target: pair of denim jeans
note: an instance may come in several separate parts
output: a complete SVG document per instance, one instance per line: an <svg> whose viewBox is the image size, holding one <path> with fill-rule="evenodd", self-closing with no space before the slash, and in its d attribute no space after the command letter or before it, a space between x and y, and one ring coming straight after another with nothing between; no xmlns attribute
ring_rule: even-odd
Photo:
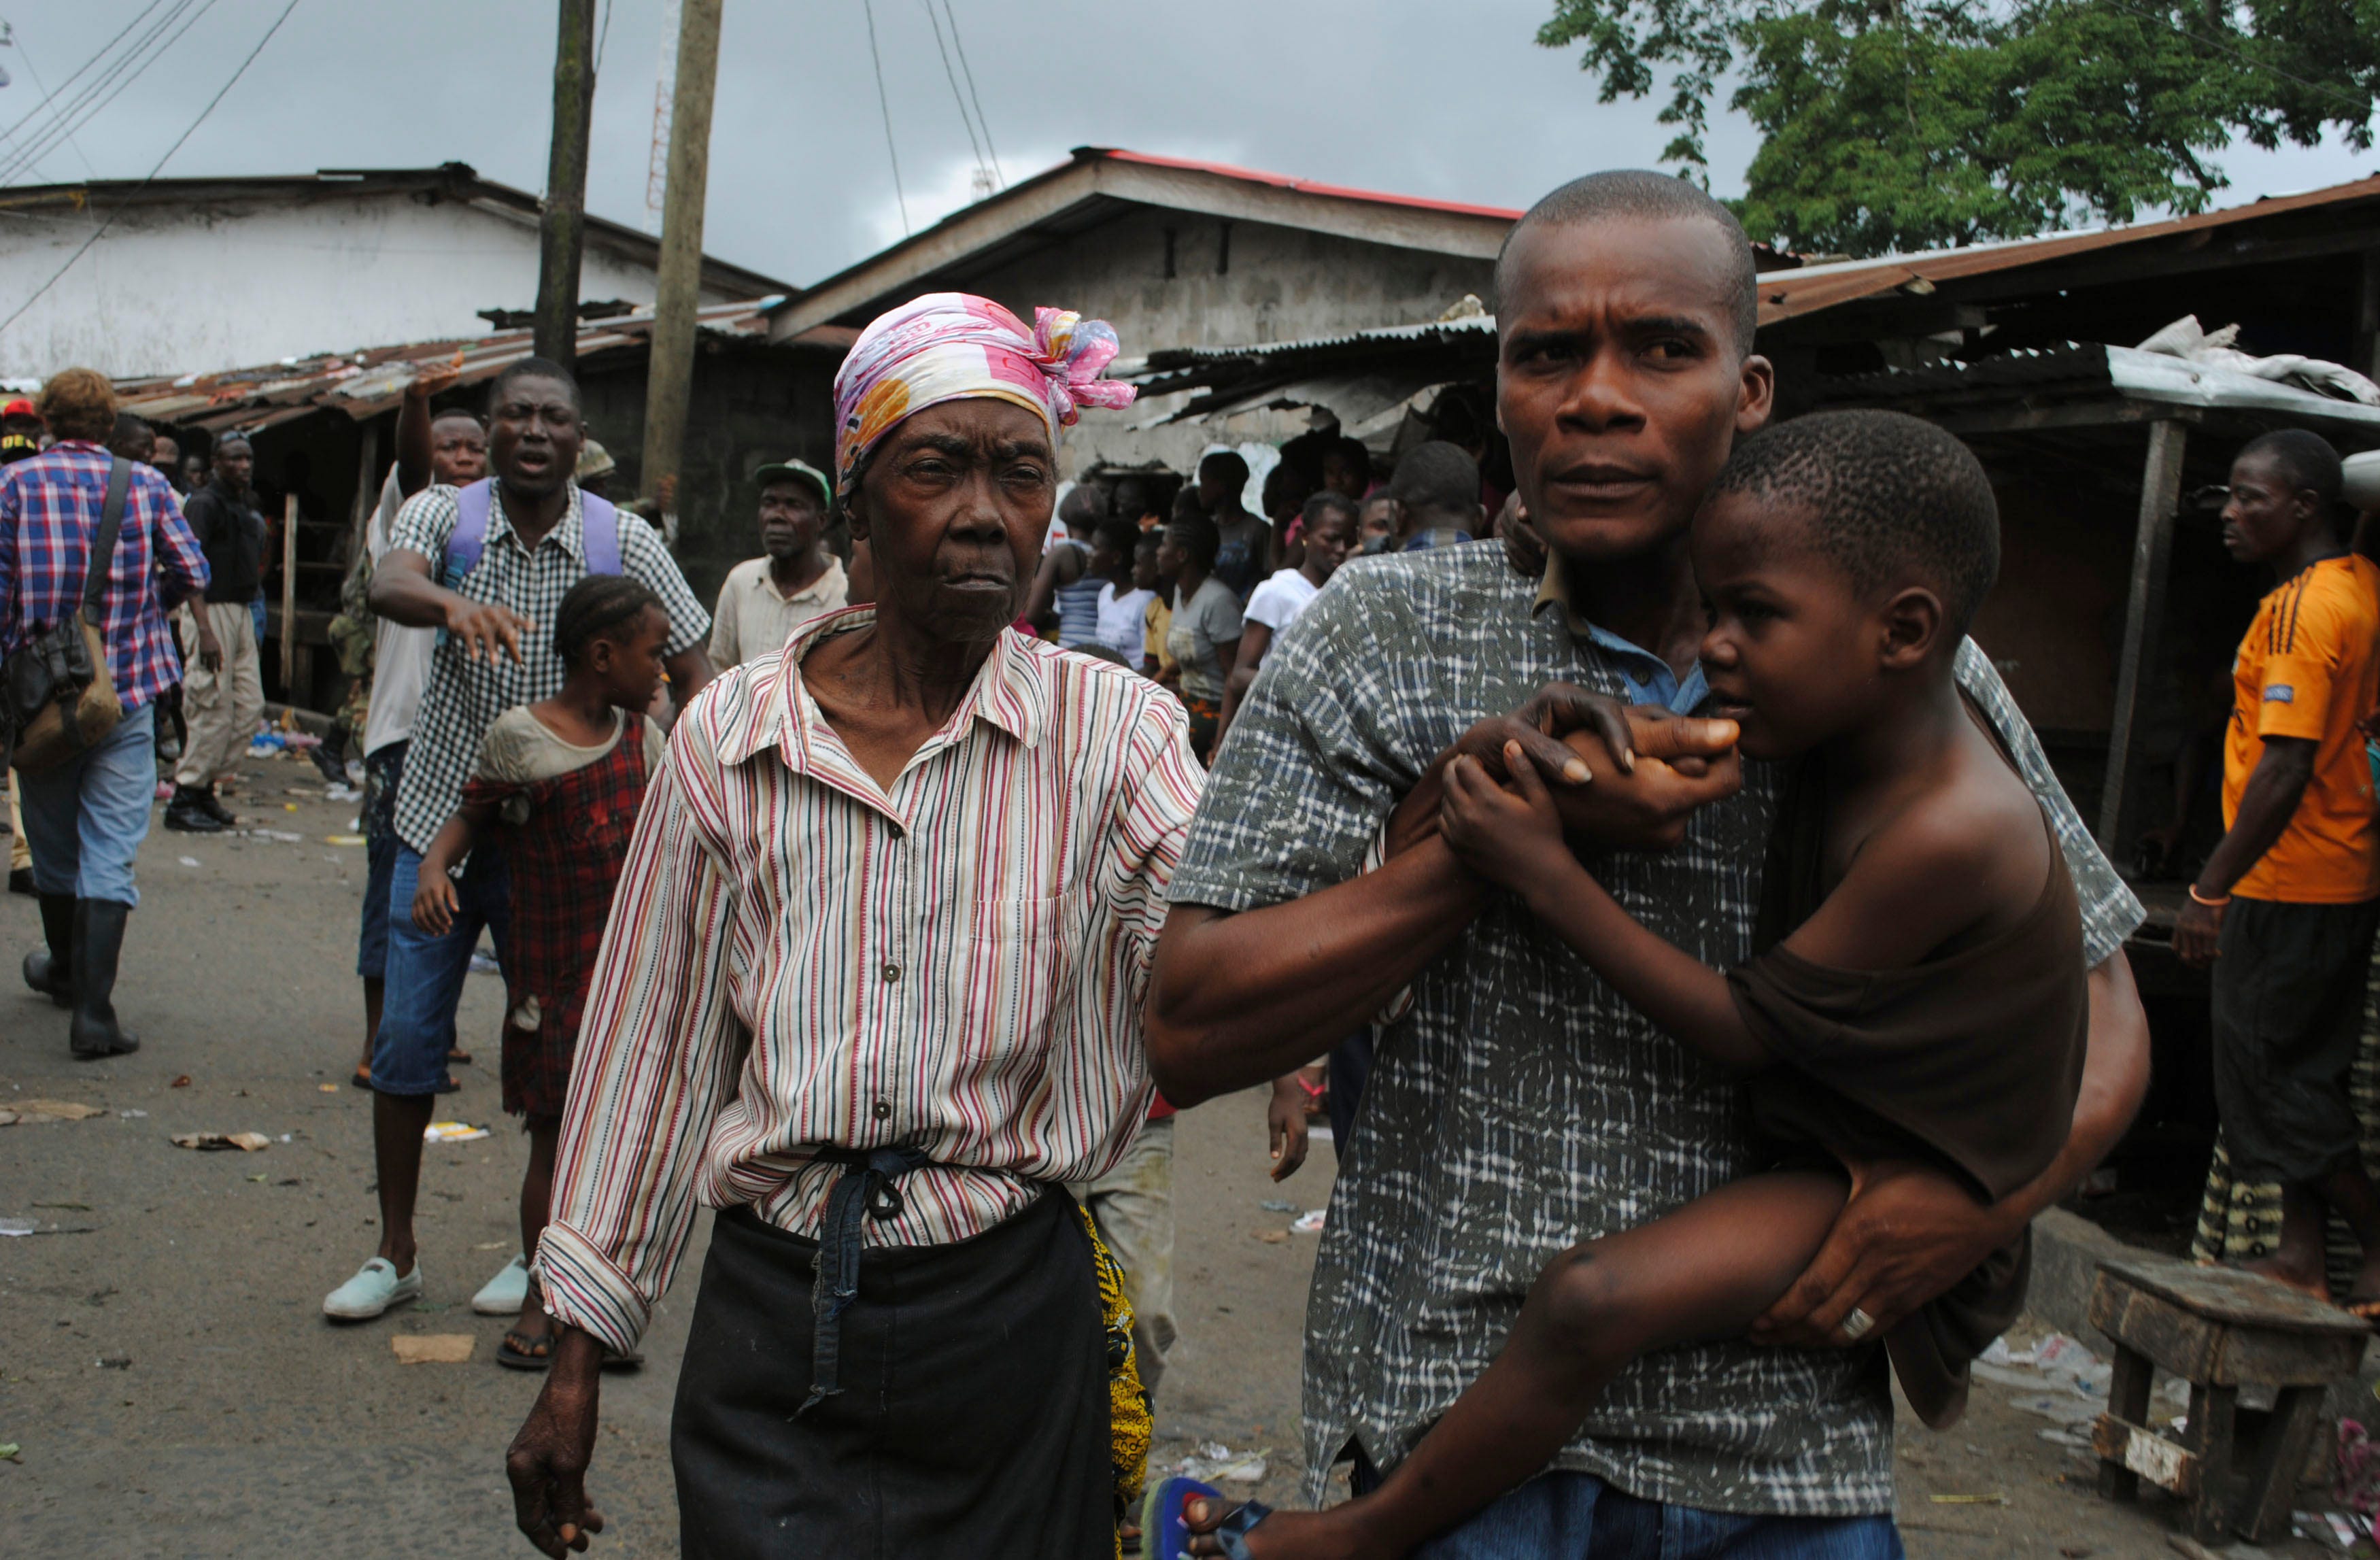
<svg viewBox="0 0 2380 1560"><path fill-rule="evenodd" d="M435 1094L446 1074L446 1054L455 1047L456 1012L472 955L483 929L492 932L500 958L504 946L509 908L508 874L501 850L484 842L474 848L456 884L458 904L448 932L434 935L416 926L411 913L422 860L419 853L400 842L389 878L383 1008L371 1061L371 1085L376 1091L402 1097Z"/></svg>
<svg viewBox="0 0 2380 1560"><path fill-rule="evenodd" d="M154 747L153 705L128 711L115 726L93 747L67 762L36 774L15 774L36 887L41 894L138 906L134 859L148 833L158 776Z"/></svg>

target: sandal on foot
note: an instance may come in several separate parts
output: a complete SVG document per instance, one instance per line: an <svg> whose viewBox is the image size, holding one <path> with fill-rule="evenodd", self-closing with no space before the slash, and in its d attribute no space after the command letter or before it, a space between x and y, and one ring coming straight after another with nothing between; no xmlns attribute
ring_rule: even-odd
<svg viewBox="0 0 2380 1560"><path fill-rule="evenodd" d="M1185 1553L1192 1536L1185 1518L1185 1504L1190 1498L1226 1499L1213 1486L1184 1477L1172 1477L1151 1485L1145 1498L1141 1517L1144 1554L1168 1560ZM1271 1514L1271 1507L1248 1500L1232 1510L1211 1535L1221 1542L1226 1560L1250 1560L1245 1542L1247 1531Z"/></svg>
<svg viewBox="0 0 2380 1560"><path fill-rule="evenodd" d="M496 1355L499 1365L518 1370L542 1371L549 1368L554 1337L552 1332L532 1338L513 1328L504 1335Z"/></svg>
<svg viewBox="0 0 2380 1560"><path fill-rule="evenodd" d="M446 1060L450 1066L457 1065L471 1065L473 1061L472 1054L458 1048L451 1048L446 1054Z"/></svg>
<svg viewBox="0 0 2380 1560"><path fill-rule="evenodd" d="M351 1077L350 1081L353 1086L361 1089L370 1090L371 1086L370 1073L369 1064L359 1064Z"/></svg>

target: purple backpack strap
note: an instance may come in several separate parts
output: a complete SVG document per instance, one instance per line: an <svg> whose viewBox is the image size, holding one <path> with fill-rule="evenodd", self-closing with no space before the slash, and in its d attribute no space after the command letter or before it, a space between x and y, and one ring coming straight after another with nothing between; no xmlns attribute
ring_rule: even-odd
<svg viewBox="0 0 2380 1560"><path fill-rule="evenodd" d="M582 542L587 570L589 575L618 575L623 573L620 523L616 508L604 499L582 491Z"/></svg>
<svg viewBox="0 0 2380 1560"><path fill-rule="evenodd" d="M455 590L477 565L482 555L492 506L492 488L489 480L483 479L461 488L457 497L458 510L455 525L446 545L441 581L447 590Z"/></svg>

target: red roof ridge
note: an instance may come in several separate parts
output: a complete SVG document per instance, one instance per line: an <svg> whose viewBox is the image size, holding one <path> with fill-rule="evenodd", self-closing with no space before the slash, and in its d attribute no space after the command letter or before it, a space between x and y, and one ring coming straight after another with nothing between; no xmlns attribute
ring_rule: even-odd
<svg viewBox="0 0 2380 1560"><path fill-rule="evenodd" d="M1330 198L1515 221L1524 214L1520 210L1454 201L1338 186L1220 163L1152 154L1118 148L1084 147L1075 150L1077 160L1098 159L1210 174L1237 180Z"/></svg>

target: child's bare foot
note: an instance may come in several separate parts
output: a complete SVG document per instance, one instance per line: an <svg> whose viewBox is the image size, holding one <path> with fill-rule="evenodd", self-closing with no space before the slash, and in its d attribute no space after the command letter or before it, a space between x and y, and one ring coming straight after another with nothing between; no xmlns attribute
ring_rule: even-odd
<svg viewBox="0 0 2380 1560"><path fill-rule="evenodd" d="M1364 1546L1341 1515L1342 1507L1322 1512L1275 1511L1249 1529L1241 1541L1250 1560L1390 1560L1377 1545ZM1232 1503L1195 1497L1184 1505L1185 1526L1195 1535L1209 1535L1238 1507ZM1187 1553L1196 1556L1221 1556L1227 1553L1220 1538L1193 1537Z"/></svg>
<svg viewBox="0 0 2380 1560"><path fill-rule="evenodd" d="M2343 1307L2352 1315L2363 1320L2380 1322L2380 1250L2367 1253L2350 1286Z"/></svg>
<svg viewBox="0 0 2380 1560"><path fill-rule="evenodd" d="M2249 1260L2239 1264L2241 1270L2267 1278L2297 1291L2327 1302L2330 1298L2326 1279L2318 1258L2310 1263L2289 1253L2277 1252L2269 1256ZM2367 1265L2366 1277L2379 1277ZM2380 1298L2380 1286L2374 1286L2374 1295Z"/></svg>

